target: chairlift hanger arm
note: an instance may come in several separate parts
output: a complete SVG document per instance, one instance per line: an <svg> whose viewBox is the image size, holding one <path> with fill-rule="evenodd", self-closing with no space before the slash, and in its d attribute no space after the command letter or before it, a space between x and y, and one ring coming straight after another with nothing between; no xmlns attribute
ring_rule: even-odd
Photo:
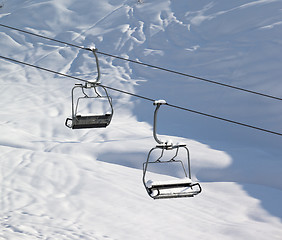
<svg viewBox="0 0 282 240"><path fill-rule="evenodd" d="M96 53L98 51L97 48L94 48L90 50L93 52L93 53L95 57L96 62L97 72L98 75L95 82L97 84L101 82L99 82L100 78L100 69L98 57Z"/></svg>
<svg viewBox="0 0 282 240"><path fill-rule="evenodd" d="M161 141L158 137L156 132L157 124L157 114L159 109L161 105L167 104L165 100L158 100L156 101L152 104L156 105L156 108L154 112L154 117L153 130L153 134L155 141L159 144L163 144L165 143Z"/></svg>

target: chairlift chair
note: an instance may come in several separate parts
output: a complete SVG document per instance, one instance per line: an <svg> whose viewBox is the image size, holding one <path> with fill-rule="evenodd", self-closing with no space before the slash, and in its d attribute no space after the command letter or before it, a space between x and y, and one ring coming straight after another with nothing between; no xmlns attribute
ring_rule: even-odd
<svg viewBox="0 0 282 240"><path fill-rule="evenodd" d="M143 183L148 194L148 195L154 199L174 198L187 197L193 197L198 194L202 191L200 184L191 180L191 172L189 151L186 144L174 144L170 142L164 142L158 139L156 132L157 117L157 113L161 105L166 104L165 100L154 101L154 105L156 105L154 116L153 135L157 145L150 150L147 157L147 161L143 165ZM147 179L148 166L154 164L179 164L180 168L183 172L183 178L178 178L166 180L157 180ZM178 159L180 150L184 150L186 153L186 166L182 161ZM175 151L174 155L166 161L163 157L165 151ZM152 153L157 150L162 152L159 157L152 160Z"/></svg>
<svg viewBox="0 0 282 240"><path fill-rule="evenodd" d="M72 118L67 118L65 124L68 127L74 129L97 128L102 128L106 127L110 124L113 114L112 100L111 98L104 87L95 84L89 83L84 84L86 85L79 84L75 85L72 90ZM86 99L89 100L93 101L93 103L100 101L103 99L106 99L108 103L110 108L110 112L103 113L101 114L90 114L80 113L79 104L81 102ZM83 96L77 98L76 102L75 99L74 93L77 88L81 89ZM85 89L89 89L94 91L96 95L97 96L90 96L85 93ZM105 91L105 95L101 95L97 92L97 88L101 88Z"/></svg>
<svg viewBox="0 0 282 240"><path fill-rule="evenodd" d="M70 128L74 129L97 128L102 128L106 127L110 124L113 114L112 98L109 96L107 91L105 87L101 85L99 81L100 77L100 72L98 58L96 54L97 49L92 49L93 53L96 59L96 62L98 74L96 81L91 82L89 81L84 84L77 84L73 87L71 95L72 99L72 118L66 118L65 125ZM98 101L105 100L107 101L110 111L99 114L95 113L80 113L79 104L84 100L90 100L94 103L98 103ZM80 88L81 92L81 96L77 98L75 96L75 90ZM97 89L102 89L105 95L101 95ZM92 89L92 95L89 95L89 93L86 93L86 90L91 92Z"/></svg>

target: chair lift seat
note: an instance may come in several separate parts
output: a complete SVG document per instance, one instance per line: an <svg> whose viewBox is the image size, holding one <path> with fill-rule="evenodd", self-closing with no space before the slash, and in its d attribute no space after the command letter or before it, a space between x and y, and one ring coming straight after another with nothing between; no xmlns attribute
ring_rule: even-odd
<svg viewBox="0 0 282 240"><path fill-rule="evenodd" d="M193 183L191 179L189 177L185 177L187 178L164 181L155 181L149 180L146 182L146 186L148 189L150 196L155 199L168 198L190 197L193 197L201 192L201 188L199 184L200 183ZM194 186L197 186L197 188L193 189Z"/></svg>
<svg viewBox="0 0 282 240"><path fill-rule="evenodd" d="M112 114L106 114L104 115L83 115L85 116L80 115L76 115L76 117L72 120L74 120L72 128L74 129L91 128L100 128L107 127L109 124L111 120L112 116Z"/></svg>
<svg viewBox="0 0 282 240"><path fill-rule="evenodd" d="M160 140L157 135L156 131L157 119L157 113L161 105L167 104L165 100L160 100L153 102L156 107L154 113L153 134L154 138L157 143L156 147L154 147L149 151L146 162L143 165L143 183L149 196L154 199L169 198L192 197L198 194L202 191L200 184L196 182L192 182L191 178L190 159L189 155L189 151L185 144L179 143L175 145L170 141L165 142ZM148 169L148 165L155 163L180 163L185 177L181 179L177 179L162 181L151 181L153 180L146 181L146 174ZM179 149L183 149L186 151L187 159L186 157L187 163L186 168L184 163L180 160L175 160L178 155ZM165 159L165 160L162 159L165 151L171 151L175 151L175 155L169 160ZM161 154L158 158L153 161L150 159L152 152L157 149L161 149Z"/></svg>
<svg viewBox="0 0 282 240"><path fill-rule="evenodd" d="M89 48L86 50L91 50L95 56L97 71L98 76L97 76L96 80L86 81L85 85L81 84L77 84L73 87L71 92L72 104L72 118L67 118L65 122L65 126L74 129L97 128L102 128L106 127L110 124L113 114L112 98L108 94L106 88L101 84L100 79L100 71L98 58L96 53L98 49ZM79 103L82 99L92 100L101 99L105 99L107 100L110 113L102 111L104 112L98 116L95 112L95 115L92 111L91 115L86 114L81 114L77 111L80 110ZM80 89L82 95L76 98L74 93L76 89ZM104 95L99 93L98 89L103 89Z"/></svg>
<svg viewBox="0 0 282 240"><path fill-rule="evenodd" d="M155 188L153 187L162 188L167 188L184 187L189 186L192 182L192 180L190 178L186 177L185 178L179 179L170 180L164 181L158 181L148 180L146 184L147 187L150 188Z"/></svg>

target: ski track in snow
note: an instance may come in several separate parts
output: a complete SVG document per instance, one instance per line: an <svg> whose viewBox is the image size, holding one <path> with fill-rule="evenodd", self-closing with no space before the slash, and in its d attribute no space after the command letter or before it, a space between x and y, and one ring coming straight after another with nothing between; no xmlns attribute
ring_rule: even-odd
<svg viewBox="0 0 282 240"><path fill-rule="evenodd" d="M116 92L109 92L113 98L115 112L111 125L105 129L75 131L65 128L64 122L71 112L70 92L74 84L73 80L1 60L0 69L1 94L0 111L0 239L88 239L92 240L115 239L186 239L188 235L192 239L281 239L282 212L280 208L282 197L280 178L282 167L281 139L247 130L202 119L195 116L163 107L160 112L158 131L161 138L187 143L191 154L193 179L201 182L203 193L191 199L151 200L142 185L142 165L154 143L151 123L154 109L152 105ZM279 80L281 75L281 13L277 10L282 8L281 1L223 1L214 2L207 0L199 2L148 0L141 4L136 1L64 1L16 1L4 1L4 7L0 8L0 23L20 28L83 46L95 46L101 51L197 75L221 80L252 89L278 95L282 86ZM150 97L163 99L176 104L214 113L279 130L281 126L282 116L277 103L221 89L188 79L99 55L103 84ZM88 80L96 78L96 65L93 54L6 29L1 27L0 40L1 54ZM157 170L152 176L159 177Z"/></svg>

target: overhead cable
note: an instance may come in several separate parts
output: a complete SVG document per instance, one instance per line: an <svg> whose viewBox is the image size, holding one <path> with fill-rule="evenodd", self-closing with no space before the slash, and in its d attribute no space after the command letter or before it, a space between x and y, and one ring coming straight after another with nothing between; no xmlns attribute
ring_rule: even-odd
<svg viewBox="0 0 282 240"><path fill-rule="evenodd" d="M125 58L111 54L100 51L97 50L96 53L107 56L126 61L137 64L164 71L183 76L195 79L217 85L249 93L265 97L277 100L282 101L282 98L267 94L235 86L219 82L205 78L196 76L165 68L138 61ZM80 46L63 41L37 34L17 28L2 24L0 24L0 26L14 30L19 31L23 33L46 39L52 41L71 46L77 48L85 50L92 51L92 49Z"/></svg>
<svg viewBox="0 0 282 240"><path fill-rule="evenodd" d="M261 131L280 136L282 136L282 133L258 127L243 123L224 118L209 114L194 110L188 108L175 105L168 103L166 103L166 105L174 108L190 112L204 116L211 118L216 119L234 124L250 128ZM11 61L15 63L21 64L38 69L49 72L66 77L85 82L89 82L89 81L76 77L72 76L52 70L31 64L6 57L0 55L0 59L1 58L5 60ZM99 84L99 85L108 89L139 98L143 99L148 101L155 102L155 100L151 98L136 94L123 90L111 87L105 85Z"/></svg>
<svg viewBox="0 0 282 240"><path fill-rule="evenodd" d="M6 25L0 23L0 26L14 30L27 34L35 36L41 38L56 42L67 45L77 48L83 49L87 50L85 48L74 44L69 43L62 41L52 38L47 37L39 34L37 34L27 31L17 28Z"/></svg>

